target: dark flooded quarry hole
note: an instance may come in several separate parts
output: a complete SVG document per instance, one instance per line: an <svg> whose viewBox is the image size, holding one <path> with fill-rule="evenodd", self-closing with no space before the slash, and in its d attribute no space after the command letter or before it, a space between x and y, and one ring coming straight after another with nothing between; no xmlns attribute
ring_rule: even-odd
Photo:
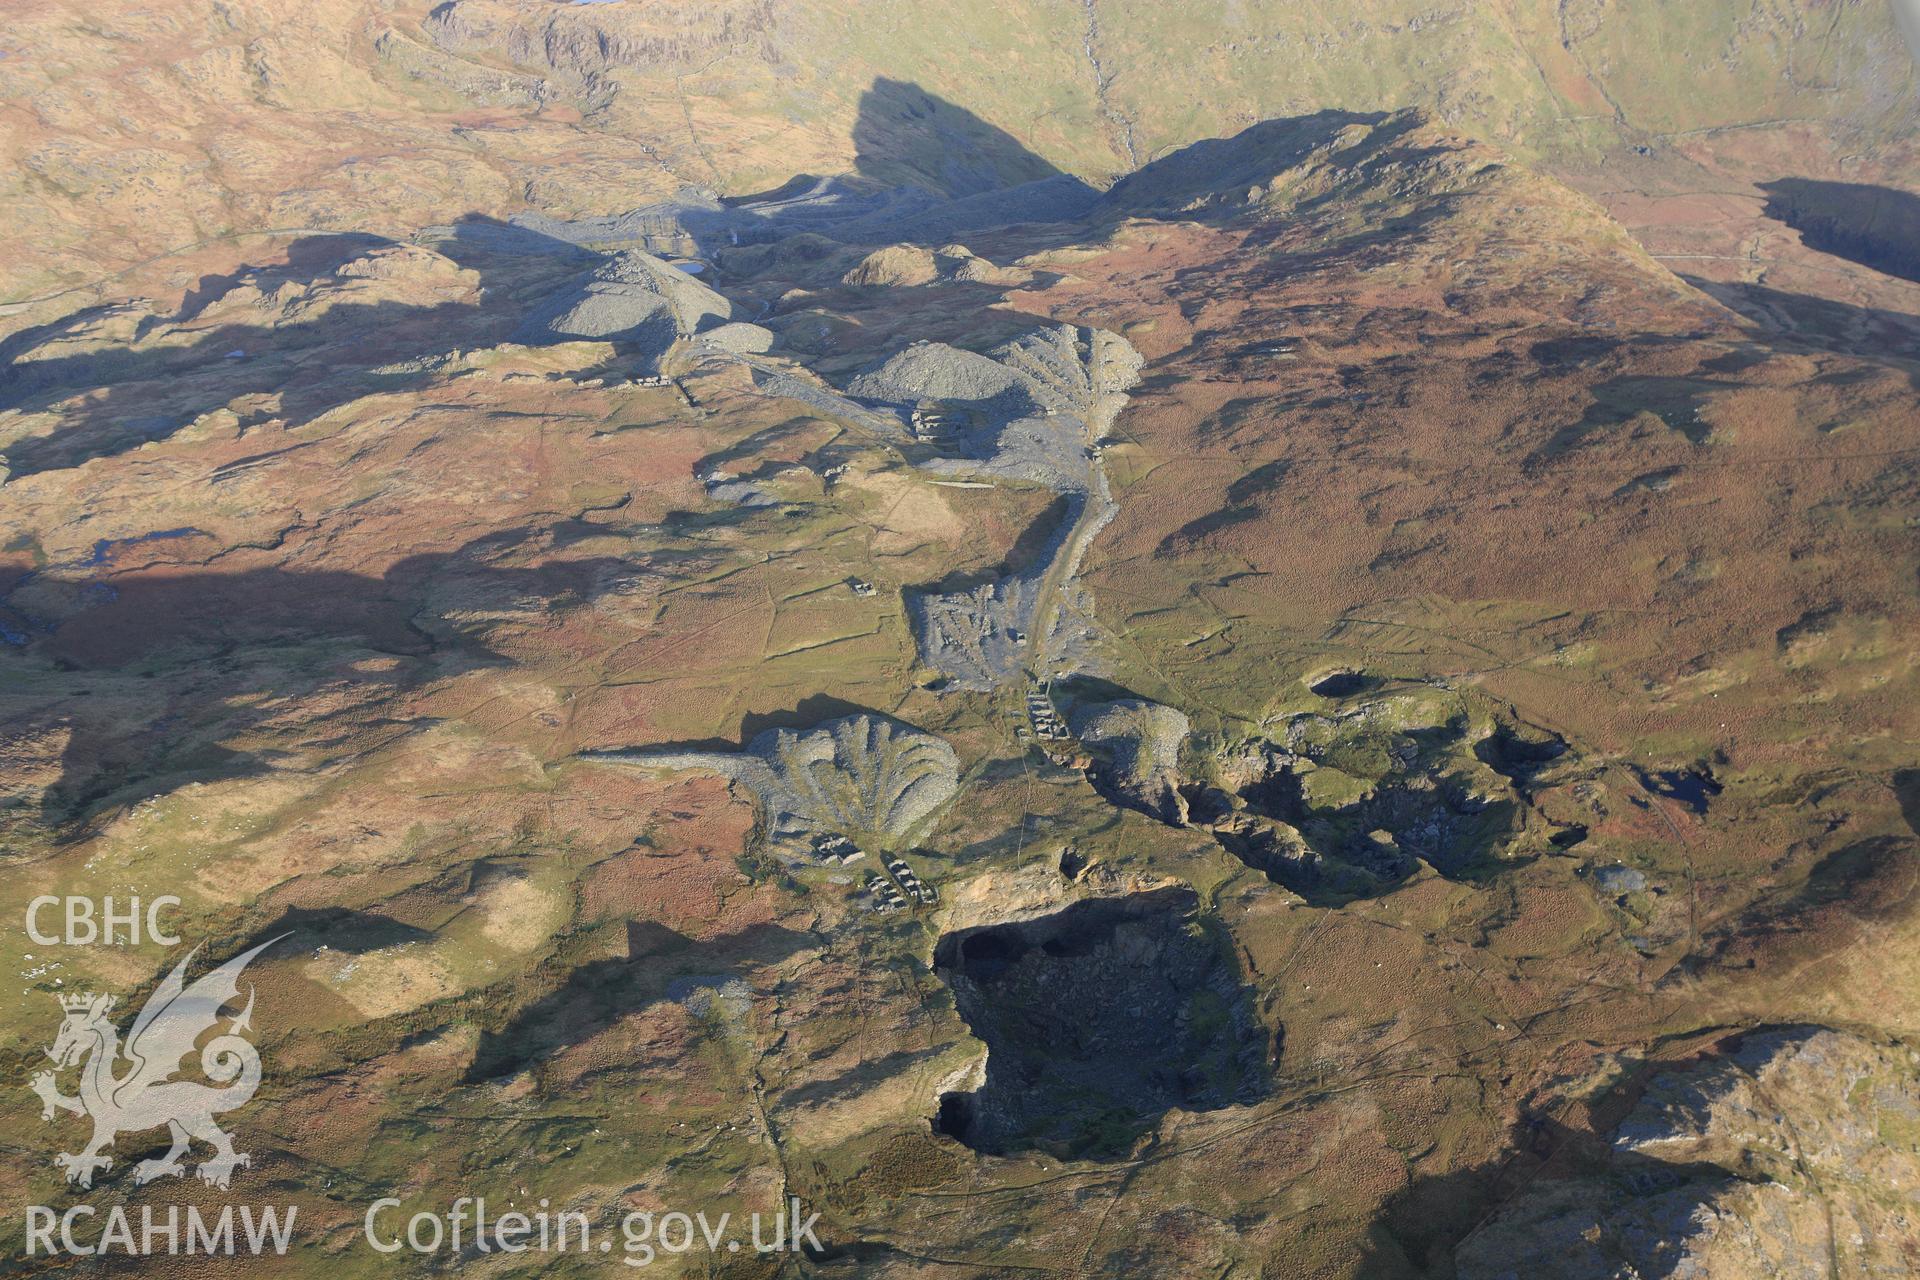
<svg viewBox="0 0 1920 1280"><path fill-rule="evenodd" d="M1259 1099L1268 1089L1274 1034L1259 1020L1229 939L1218 924L1202 918L1192 890L1175 888L1117 898L1084 900L1042 918L956 931L939 940L934 968L954 991L959 1013L988 1048L985 1083L975 1092L943 1094L934 1123L936 1130L990 1155L1041 1149L1060 1158L1117 1159L1171 1109L1207 1110Z"/></svg>
<svg viewBox="0 0 1920 1280"><path fill-rule="evenodd" d="M1694 812L1703 815L1707 813L1712 799L1723 791L1724 787L1706 769L1635 770L1643 786L1656 795L1681 802Z"/></svg>
<svg viewBox="0 0 1920 1280"><path fill-rule="evenodd" d="M1370 691L1380 686L1381 681L1363 672L1351 670L1338 670L1315 677L1309 685L1310 691L1319 696L1331 699L1339 699Z"/></svg>

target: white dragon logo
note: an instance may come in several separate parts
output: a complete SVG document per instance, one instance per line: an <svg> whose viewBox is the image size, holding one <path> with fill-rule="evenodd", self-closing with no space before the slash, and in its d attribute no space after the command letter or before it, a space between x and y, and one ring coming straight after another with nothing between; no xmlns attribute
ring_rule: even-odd
<svg viewBox="0 0 1920 1280"><path fill-rule="evenodd" d="M70 1183L89 1189L95 1171L109 1169L112 1159L100 1153L120 1134L168 1126L172 1147L160 1158L143 1160L133 1169L136 1185L186 1172L181 1159L196 1138L214 1147L214 1155L196 1168L197 1176L211 1186L227 1189L234 1169L251 1164L248 1154L234 1152L230 1136L214 1123L214 1114L235 1110L252 1098L262 1078L258 1049L241 1034L251 1030L252 990L243 1011L199 1052L201 1069L216 1086L171 1079L203 1034L220 1022L220 1009L238 996L240 973L275 938L242 953L187 986L183 975L200 948L196 947L165 978L136 1017L124 1047L107 1015L118 1001L113 996L71 995L59 997L66 1016L48 1053L60 1071L84 1060L76 1098L59 1093L54 1071L40 1071L29 1086L42 1102L42 1120L52 1120L56 1109L94 1120L93 1136L82 1152L53 1157ZM117 1076L113 1068L123 1055L131 1065Z"/></svg>

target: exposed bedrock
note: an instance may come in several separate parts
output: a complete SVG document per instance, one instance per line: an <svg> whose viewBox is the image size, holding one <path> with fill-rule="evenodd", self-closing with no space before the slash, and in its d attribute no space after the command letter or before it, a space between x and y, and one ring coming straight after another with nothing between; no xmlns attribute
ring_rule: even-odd
<svg viewBox="0 0 1920 1280"><path fill-rule="evenodd" d="M1011 285L1031 283L1035 273L1024 268L999 266L957 243L935 250L903 244L889 246L873 251L843 275L842 283L858 287L916 287L939 281Z"/></svg>
<svg viewBox="0 0 1920 1280"><path fill-rule="evenodd" d="M1585 827L1553 821L1537 809L1538 793L1583 768L1563 740L1540 729L1463 708L1456 698L1429 687L1353 699L1334 709L1296 714L1243 741L1189 743L1188 719L1176 710L1136 698L1076 702L1068 685L1066 718L1086 757L1088 781L1108 799L1174 825L1204 828L1231 854L1284 887L1315 902L1334 902L1386 892L1426 866L1451 879L1477 880L1547 849L1570 849L1585 836ZM1347 672L1343 689L1376 688L1378 683Z"/></svg>
<svg viewBox="0 0 1920 1280"><path fill-rule="evenodd" d="M1703 1060L1655 1075L1631 1113L1609 1134L1603 1166L1585 1176L1540 1180L1484 1220L1457 1250L1458 1274L1465 1280L1493 1280L1544 1275L1586 1280L1625 1276L1686 1276L1707 1279L1904 1275L1920 1242L1910 1193L1920 1173L1920 1054L1834 1029L1800 1026L1751 1031Z"/></svg>
<svg viewBox="0 0 1920 1280"><path fill-rule="evenodd" d="M1172 825L1185 825L1189 815L1188 799L1181 793L1180 752L1191 730L1187 715L1175 709L1138 698L1076 705L1067 718L1073 734L1095 757L1088 778L1112 802L1138 809Z"/></svg>

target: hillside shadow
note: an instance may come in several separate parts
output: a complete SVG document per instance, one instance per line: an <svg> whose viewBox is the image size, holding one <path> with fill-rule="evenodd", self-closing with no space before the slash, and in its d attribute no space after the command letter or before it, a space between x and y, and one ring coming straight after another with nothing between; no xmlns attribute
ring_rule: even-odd
<svg viewBox="0 0 1920 1280"><path fill-rule="evenodd" d="M1884 836L1854 841L1824 854L1809 868L1805 881L1787 891L1769 894L1704 933L1688 964L1678 967L1668 976L1674 984L1691 982L1701 966L1773 974L1802 968L1821 957L1840 953L1857 943L1869 928L1899 929L1920 913L1920 850L1912 839Z"/></svg>
<svg viewBox="0 0 1920 1280"><path fill-rule="evenodd" d="M1189 217L1205 211L1196 202L1207 196L1238 196L1242 205L1246 191L1265 185L1338 139L1341 133L1355 126L1377 127L1389 120L1389 113L1326 109L1312 114L1264 120L1228 137L1198 140L1147 164L1117 182L1099 201L1099 213L1117 216L1176 212ZM1373 129L1368 145L1376 145L1418 127L1420 119L1408 113L1399 128Z"/></svg>
<svg viewBox="0 0 1920 1280"><path fill-rule="evenodd" d="M1545 443L1528 454L1528 463L1550 462L1589 442L1593 438L1630 424L1642 414L1652 415L1663 426L1696 446L1706 443L1712 427L1700 419L1700 411L1714 394L1740 389L1741 383L1691 376L1621 375L1594 383L1586 392L1591 398L1579 420L1557 428Z"/></svg>
<svg viewBox="0 0 1920 1280"><path fill-rule="evenodd" d="M88 330L116 309L93 307L13 336L0 346L0 410L58 414L60 423L50 434L23 438L6 447L4 462L13 479L73 467L168 439L209 413L254 399L233 409L237 429L273 418L297 429L343 404L370 394L423 388L435 375L408 363L463 347L492 345L507 338L521 318L517 308L482 304L535 283L524 252L502 253L453 236L447 256L478 273L478 301L356 302L349 296L367 277L354 264L370 252L400 243L370 234L302 236L285 247L283 261L200 277L173 313L143 315L122 344L98 348ZM222 300L242 289L258 294L263 315L276 307L288 322L230 323L183 331L177 343L139 346L166 337L170 328L191 325ZM580 249L548 240L542 256L559 259L559 267L578 268ZM445 282L427 281L421 291L429 296ZM535 233L515 231L517 244ZM348 295L328 305L327 294Z"/></svg>
<svg viewBox="0 0 1920 1280"><path fill-rule="evenodd" d="M1892 783L1903 818L1916 836L1920 836L1920 769L1901 769L1892 774Z"/></svg>
<svg viewBox="0 0 1920 1280"><path fill-rule="evenodd" d="M806 731L835 720L856 716L870 717L889 722L893 717L876 709L827 694L815 694L803 699L791 708L743 714L737 738L713 737L666 740L590 749L581 753L588 757L643 751L654 755L703 754L727 756L744 754L762 732L779 729Z"/></svg>
<svg viewBox="0 0 1920 1280"><path fill-rule="evenodd" d="M789 309L777 306L773 312L785 345L807 357L809 366L824 377L876 369L889 355L918 341L942 342L978 351L1034 331L1035 317L1007 304L1007 295L1018 290L1045 288L1053 273L1037 272L1032 284L1016 279L1000 283L980 283L949 276L922 284L848 285L840 281L830 287L829 304L838 315L858 323L839 332L803 312L821 303L817 296L795 300L801 313L788 320ZM927 444L914 444L914 460L951 455Z"/></svg>
<svg viewBox="0 0 1920 1280"><path fill-rule="evenodd" d="M1748 283L1714 281L1691 275L1681 277L1690 285L1755 324L1754 335L1766 345L1779 351L1810 348L1838 355L1911 361L1916 350L1920 350L1920 315L1834 301L1830 299ZM1910 374L1916 389L1920 391L1920 374Z"/></svg>
<svg viewBox="0 0 1920 1280"><path fill-rule="evenodd" d="M584 1042L621 1020L665 999L691 1000L696 989L718 992L730 982L818 944L812 936L775 925L763 925L708 940L694 940L655 921L634 921L630 926L626 957L592 962L571 970L559 988L519 1008L501 1027L485 1029L462 1083L475 1084L515 1074L565 1048Z"/></svg>
<svg viewBox="0 0 1920 1280"><path fill-rule="evenodd" d="M1387 1202L1353 1273L1354 1280L1452 1280L1457 1276L1487 1277L1503 1272L1463 1267L1461 1253L1480 1232L1503 1225L1501 1215L1526 1208L1530 1192L1569 1185L1588 1194L1530 1229L1552 1228L1532 1257L1511 1256L1514 1276L1630 1274L1645 1280L1670 1280L1693 1273L1692 1262L1674 1242L1651 1234L1636 1221L1636 1212L1658 1212L1661 1222L1683 1222L1739 1180L1717 1166L1670 1162L1633 1152L1612 1152L1607 1135L1569 1126L1549 1116L1523 1116L1509 1133L1506 1151L1488 1162L1442 1174L1414 1178ZM1623 1263L1617 1252L1626 1241L1634 1249L1633 1270L1612 1270ZM1616 1103L1608 1107L1608 1119L1615 1122L1629 1108ZM1638 1083L1620 1090L1622 1098L1638 1098Z"/></svg>
<svg viewBox="0 0 1920 1280"><path fill-rule="evenodd" d="M1889 275L1920 283L1920 195L1885 186L1800 178L1786 178L1758 184L1767 197L1762 214L1799 231L1805 245Z"/></svg>
<svg viewBox="0 0 1920 1280"><path fill-rule="evenodd" d="M907 81L878 76L861 96L852 133L855 173L891 185L916 183L932 186L950 196L961 197L1062 176L1062 172L1011 134L968 109Z"/></svg>
<svg viewBox="0 0 1920 1280"><path fill-rule="evenodd" d="M541 215L516 215L512 225L581 245L638 247L656 253L716 256L733 247L762 245L805 233L846 244L912 243L932 248L970 232L1022 223L1057 222L1082 217L1098 199L1098 191L1045 160L1006 130L961 105L907 81L878 76L861 95L851 133L853 168L837 175L797 174L761 191L727 198L688 188L672 199L648 203L622 214L563 221Z"/></svg>
<svg viewBox="0 0 1920 1280"><path fill-rule="evenodd" d="M758 735L772 729L806 730L827 722L851 716L867 716L886 721L893 718L877 709L827 694L813 694L803 699L792 708L744 715L739 730L739 749L743 749Z"/></svg>
<svg viewBox="0 0 1920 1280"><path fill-rule="evenodd" d="M459 265L481 273L483 291L490 280L498 280L508 268L529 257L553 259L568 266L585 267L597 264L603 255L582 246L515 223L486 215L469 213L426 233L433 248Z"/></svg>
<svg viewBox="0 0 1920 1280"><path fill-rule="evenodd" d="M1023 527L1008 550L997 562L977 569L952 571L931 582L915 584L905 589L909 597L951 595L972 592L1007 580L1034 576L1045 570L1077 519L1080 507L1075 495L1059 495L1050 500L1045 508Z"/></svg>
<svg viewBox="0 0 1920 1280"><path fill-rule="evenodd" d="M110 548L98 574L25 572L0 581L0 664L18 662L74 673L88 696L64 699L41 729L67 735L58 778L39 801L40 821L56 828L78 824L115 803L154 794L186 782L254 775L274 767L275 752L228 746L271 724L308 698L322 697L349 715L350 733L403 733L415 724L392 701L431 682L506 661L479 638L470 619L491 609L561 608L619 590L633 563L606 556L518 565L499 561L551 552L542 531L515 529L492 534L450 552L408 556L380 575L274 568L233 574L177 568L115 572Z"/></svg>
<svg viewBox="0 0 1920 1280"><path fill-rule="evenodd" d="M1291 460L1283 458L1260 465L1230 483L1225 492L1225 506L1191 520L1163 538L1156 549L1156 555L1177 556L1191 552L1211 534L1262 518L1266 510L1260 501L1283 484L1294 464Z"/></svg>
<svg viewBox="0 0 1920 1280"><path fill-rule="evenodd" d="M434 936L430 931L406 924L376 913L340 907L311 909L289 907L274 921L258 930L255 935L261 941L292 933L296 945L315 951L323 949L347 955L362 955L390 947L429 940Z"/></svg>

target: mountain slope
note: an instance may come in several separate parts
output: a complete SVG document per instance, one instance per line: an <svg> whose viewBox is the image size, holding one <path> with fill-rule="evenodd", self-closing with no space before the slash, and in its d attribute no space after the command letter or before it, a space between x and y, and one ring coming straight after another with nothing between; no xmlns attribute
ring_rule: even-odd
<svg viewBox="0 0 1920 1280"><path fill-rule="evenodd" d="M951 192L1065 172L1104 182L1193 141L1271 117L1422 107L1447 123L1600 189L1692 193L1784 176L1882 179L1913 171L1914 67L1885 6L1795 2L1756 10L1726 2L1700 7L1681 22L1660 5L1388 4L1357 18L1339 7L1257 3L1168 14L1163 6L1101 0L1036 8L986 0L927 7L737 0L694 8L635 3L564 6L541 0L455 0L437 7L184 1L116 12L65 0L26 13L10 32L0 110L7 121L3 300L24 300L219 238L300 229L394 232L467 214L497 215L529 207L564 216L615 213L690 184L736 195L777 185L799 171L921 183Z"/></svg>
<svg viewBox="0 0 1920 1280"><path fill-rule="evenodd" d="M1869 1068L1898 1124L1912 1064L1884 1046L1920 1034L1915 864L1920 447L1908 358L1822 349L1750 324L1646 254L1596 200L1421 111L1295 116L1161 155L1106 190L1059 202L888 193L928 138L948 149L925 182L1047 177L1000 134L900 92L892 166L725 201L664 191L633 217L461 219L388 236L327 232L156 263L144 296L74 304L6 339L0 395L0 820L15 901L72 891L178 895L177 928L219 955L291 931L254 969L273 1089L239 1120L258 1183L301 1209L289 1275L378 1264L353 1241L369 1199L550 1198L616 1237L621 1214L662 1205L821 1211L822 1275L920 1276L931 1257L976 1272L1442 1278L1539 1239L1786 1205L1791 1226L1816 1221L1812 1160L1790 1198L1752 1195L1718 1173L1765 1162L1776 1126L1715 1123L1698 1138L1644 1097L1685 1099L1691 1068L1737 1104L1733 1035L1801 1029L1751 1061L1833 1101ZM0 934L10 1058L36 1058L61 991L125 991L161 968L159 948L45 953ZM1623 1119L1654 1115L1667 1146L1632 1157L1664 1190L1653 1212L1607 1180ZM1738 1249L1685 1248L1729 1280L1793 1257L1793 1233L1759 1229ZM43 1145L21 1145L0 1175L29 1204L67 1193ZM687 59L708 46L639 38L565 46L565 59ZM734 26L715 36L760 48L792 11L743 7ZM954 675L926 602L992 657ZM1894 1161L1859 1173L1863 1222L1901 1193ZM172 1183L98 1186L100 1203L164 1206ZM624 96L619 67L582 62L578 92ZM651 9L549 16L559 27L672 18ZM1792 1122L1831 1123L1830 1107L1795 1101Z"/></svg>

